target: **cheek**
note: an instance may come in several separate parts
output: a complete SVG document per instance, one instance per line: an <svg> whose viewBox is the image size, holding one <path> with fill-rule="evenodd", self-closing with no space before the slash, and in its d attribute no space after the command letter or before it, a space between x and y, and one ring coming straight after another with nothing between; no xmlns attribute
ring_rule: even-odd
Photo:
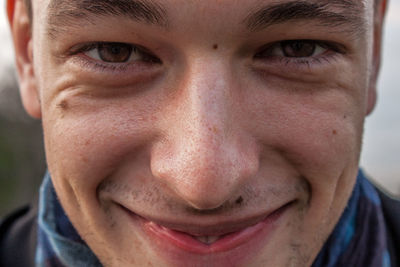
<svg viewBox="0 0 400 267"><path fill-rule="evenodd" d="M253 118L248 124L256 134L257 138L264 148L263 154L279 154L282 159L281 164L286 170L291 169L306 181L310 187L310 195L305 204L304 218L298 218L298 222L293 222L293 226L288 226L288 230L291 234L293 247L301 249L298 253L310 255L316 251L331 231L340 215L351 192L357 172L363 125L363 119L364 109L362 104L362 96L350 93L362 89L349 87L345 88L336 88L322 87L312 91L271 91L262 92L257 99L253 99L252 106L255 112L251 114ZM312 238L314 242L310 244Z"/></svg>
<svg viewBox="0 0 400 267"><path fill-rule="evenodd" d="M132 168L139 168L134 164L141 164L136 160L130 160L138 154L145 156L150 140L154 137L155 113L146 109L136 107L134 101L90 100L70 97L59 101L46 113L52 116L43 118L43 125L46 138L46 152L48 159L49 169L53 177L65 177L72 186L77 188L81 191L91 190L93 194L96 186L104 179L115 171L129 159Z"/></svg>
<svg viewBox="0 0 400 267"><path fill-rule="evenodd" d="M358 160L363 124L363 108L358 99L349 94L350 89L346 90L341 88L335 89L318 88L306 91L302 88L297 92L267 92L252 103L254 108L252 126L258 138L268 149L272 148L278 151L297 168L311 171L315 169L334 169L339 170L344 168L339 165L348 162L353 163Z"/></svg>
<svg viewBox="0 0 400 267"><path fill-rule="evenodd" d="M277 149L282 151L283 156L291 162L293 166L311 176L321 176L321 171L329 171L333 176L338 177L338 173L342 171L346 164L354 164L358 160L359 142L361 130L346 119L322 113L314 116L305 115L286 119L286 122L292 126L279 125L281 134L277 138Z"/></svg>
<svg viewBox="0 0 400 267"><path fill-rule="evenodd" d="M339 215L351 190L358 168L358 164L363 128L363 110L362 97L353 92L362 89L350 87L330 87L322 85L306 91L304 87L297 91L285 91L279 90L262 92L261 96L251 102L255 112L251 114L253 118L249 123L263 147L265 155L278 153L282 159L280 167L293 172L306 181L310 187L310 198L307 204L307 218L314 218L317 223L315 227L322 222L335 222ZM323 223L325 228L321 232L325 233L333 226L328 223ZM314 224L309 220L308 224ZM306 233L306 229L302 230Z"/></svg>

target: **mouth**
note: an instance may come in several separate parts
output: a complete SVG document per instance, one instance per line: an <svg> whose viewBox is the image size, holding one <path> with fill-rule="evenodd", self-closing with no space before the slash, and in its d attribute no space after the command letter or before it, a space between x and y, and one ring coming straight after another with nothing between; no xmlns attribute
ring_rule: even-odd
<svg viewBox="0 0 400 267"><path fill-rule="evenodd" d="M158 244L171 248L171 245L180 251L203 255L231 251L238 247L253 243L257 240L266 240L273 230L278 225L278 221L282 215L294 204L294 200L272 211L265 214L242 220L236 221L225 221L214 225L190 224L184 224L161 221L156 219L144 218L123 207L123 208L134 220L139 220L145 233Z"/></svg>

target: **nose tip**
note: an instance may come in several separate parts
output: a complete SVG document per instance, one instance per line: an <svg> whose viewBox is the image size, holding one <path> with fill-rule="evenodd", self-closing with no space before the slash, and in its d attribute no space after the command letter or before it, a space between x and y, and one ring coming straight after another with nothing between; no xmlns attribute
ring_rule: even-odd
<svg viewBox="0 0 400 267"><path fill-rule="evenodd" d="M197 54L188 60L188 67L177 83L175 92L171 95L163 117L160 141L153 146L151 158L151 170L155 178L159 180L168 187L170 192L174 192L177 197L191 207L202 210L217 208L233 198L237 198L237 194L242 184L252 177L258 168L258 159L256 142L250 131L246 130L246 122L242 113L246 108L241 106L241 95L237 93L241 91L229 64L224 61L216 60L214 54L201 53L201 58Z"/></svg>
<svg viewBox="0 0 400 267"><path fill-rule="evenodd" d="M199 210L209 210L218 208L227 202L236 199L242 185L253 176L258 167L258 162L252 153L248 150L239 149L237 146L225 144L205 144L204 141L195 141L185 145L181 143L184 147L175 148L175 153L167 153L163 155L160 153L155 153L152 157L152 171L154 176L163 181L176 196L187 205Z"/></svg>

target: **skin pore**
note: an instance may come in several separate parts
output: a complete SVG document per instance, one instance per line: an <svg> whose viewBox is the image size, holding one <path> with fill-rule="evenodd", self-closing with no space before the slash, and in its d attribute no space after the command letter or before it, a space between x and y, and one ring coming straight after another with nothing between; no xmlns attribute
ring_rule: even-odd
<svg viewBox="0 0 400 267"><path fill-rule="evenodd" d="M357 173L364 118L373 108L375 100L375 85L379 64L380 36L385 2L361 1L221 0L188 1L184 0L145 1L119 0L110 1L34 0L30 12L22 0L8 0L8 11L14 39L22 99L30 115L42 119L48 165L57 194L73 225L105 266L310 266L341 215L351 193ZM247 240L219 246L214 238L245 230L256 233ZM210 244L188 246L196 239Z"/></svg>

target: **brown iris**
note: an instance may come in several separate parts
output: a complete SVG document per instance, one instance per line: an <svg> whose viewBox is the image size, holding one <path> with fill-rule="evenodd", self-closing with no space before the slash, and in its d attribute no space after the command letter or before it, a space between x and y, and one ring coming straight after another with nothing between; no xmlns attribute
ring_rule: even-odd
<svg viewBox="0 0 400 267"><path fill-rule="evenodd" d="M98 52L100 59L104 61L104 62L119 63L123 63L128 61L131 56L133 49L132 45L120 43L103 43L105 44L101 44L98 48Z"/></svg>
<svg viewBox="0 0 400 267"><path fill-rule="evenodd" d="M295 40L293 41L285 41L281 43L281 46L284 56L289 57L311 57L314 53L316 49L316 45L315 42L311 41L303 40Z"/></svg>

